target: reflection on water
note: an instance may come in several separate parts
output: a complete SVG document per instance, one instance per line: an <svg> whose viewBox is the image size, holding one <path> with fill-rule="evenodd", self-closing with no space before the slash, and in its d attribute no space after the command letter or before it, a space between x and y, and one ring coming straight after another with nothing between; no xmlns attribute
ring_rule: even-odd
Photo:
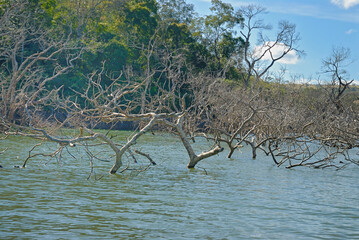
<svg viewBox="0 0 359 240"><path fill-rule="evenodd" d="M0 150L6 145L12 147L6 153L0 156L0 164L4 166L0 171L0 239L91 239L95 238L126 239L359 239L359 205L358 168L352 168L341 171L300 168L289 170L275 167L269 158L262 156L252 161L245 148L232 159L226 159L225 153L203 161L199 166L207 169L208 175L200 168L192 170L186 169L187 157L183 148L176 139L169 137L147 135L139 144L142 150L148 152L158 164L141 174L128 173L113 175L106 174L113 162L95 162L97 176L104 176L100 181L86 180L90 171L88 160L81 150L74 148L76 159L66 154L61 161L54 159L47 164L45 159L32 159L26 169L14 169L12 165L20 165L30 149L31 143L26 139L12 138L5 143L0 141Z"/></svg>

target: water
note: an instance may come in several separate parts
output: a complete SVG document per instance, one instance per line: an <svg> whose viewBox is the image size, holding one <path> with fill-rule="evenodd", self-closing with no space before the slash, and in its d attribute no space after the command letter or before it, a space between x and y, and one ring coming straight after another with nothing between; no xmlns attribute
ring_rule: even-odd
<svg viewBox="0 0 359 240"><path fill-rule="evenodd" d="M359 239L359 187L358 183L359 169L355 167L337 171L329 169L322 170L303 168L290 170L275 167L270 158L259 155L257 160L251 160L249 149L243 148L242 153L236 152L233 159L226 159L225 153L202 161L197 169L191 170L186 169L188 156L178 140L169 136L154 136L147 134L138 144L141 150L147 152L158 164L141 173L128 171L114 175L106 174L113 162L94 161L96 175L87 180L90 170L88 158L79 146L70 149L75 158L65 152L62 159L49 159L40 156L30 160L27 167L23 169L12 168L13 165L21 165L33 143L25 138L10 138L5 141L0 141L0 151L7 146L11 148L0 156L0 162L4 167L0 172L0 239ZM209 145L204 141L196 146L197 152ZM39 147L40 151L51 149L51 145ZM138 165L146 166L147 162L143 158ZM106 157L110 157L110 152L105 152Z"/></svg>

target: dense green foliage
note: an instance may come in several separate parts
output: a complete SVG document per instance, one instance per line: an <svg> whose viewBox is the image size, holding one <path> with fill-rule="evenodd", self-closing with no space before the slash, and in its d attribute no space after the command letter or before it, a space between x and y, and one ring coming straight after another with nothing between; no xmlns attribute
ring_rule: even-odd
<svg viewBox="0 0 359 240"><path fill-rule="evenodd" d="M157 0L113 0L107 1L38 0L32 0L27 3L23 17L33 19L35 22L28 22L36 29L40 28L51 32L54 41L70 36L72 41L87 47L87 51L74 63L73 71L58 77L46 86L50 88L63 86L65 96L73 95L72 89L79 89L88 75L105 65L105 71L111 76L119 75L121 71L130 68L135 76L142 77L147 72L155 70L161 71L161 64L160 60L162 51L170 52L174 56L184 55L187 59L186 66L197 73L205 71L217 73L222 71L222 67L229 64L229 60L233 54L239 54L242 40L236 34L234 29L240 25L242 18L234 12L233 7L218 0L214 0L211 10L213 14L205 17L198 17L191 5L182 0L175 1ZM37 52L41 46L34 44L25 44L24 51ZM237 70L231 66L228 76L234 80L238 80ZM12 5L13 1L7 0L0 3L1 12ZM46 71L48 63L44 63Z"/></svg>

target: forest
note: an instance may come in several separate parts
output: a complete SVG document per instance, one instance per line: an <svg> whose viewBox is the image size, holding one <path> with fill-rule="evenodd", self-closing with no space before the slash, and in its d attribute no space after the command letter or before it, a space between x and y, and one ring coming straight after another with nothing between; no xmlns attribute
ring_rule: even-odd
<svg viewBox="0 0 359 240"><path fill-rule="evenodd" d="M261 20L267 9L257 5L250 5L235 9L231 5L218 0L211 0L211 15L201 16L195 12L193 5L180 0L0 0L0 129L2 139L12 136L30 137L39 141L31 150L21 167L25 167L31 159L41 156L61 158L63 152L84 146L89 143L104 145L112 149L110 173L132 169L137 155L144 157L154 166L156 158L136 148L137 140L145 134L169 133L179 138L188 155L188 168L193 168L202 160L226 150L228 158L241 157L236 152L244 145L250 146L254 160L258 151L264 152L275 165L290 168L296 167L331 168L341 169L349 165L359 165L359 90L344 70L350 56L350 49L336 47L323 61L323 73L327 79L316 84L297 83L286 79L285 71L272 71L279 61L293 51L299 56L304 55L304 50L299 47L300 37L295 24L287 21L268 23ZM212 146L204 152L196 152L192 144L199 138L206 138ZM111 137L112 130L131 130L131 135L120 142ZM50 142L57 146L55 152L41 152L36 149L44 142ZM73 129L72 134L62 134L61 129ZM278 55L273 53L277 46L284 50ZM0 149L0 157L7 149Z"/></svg>

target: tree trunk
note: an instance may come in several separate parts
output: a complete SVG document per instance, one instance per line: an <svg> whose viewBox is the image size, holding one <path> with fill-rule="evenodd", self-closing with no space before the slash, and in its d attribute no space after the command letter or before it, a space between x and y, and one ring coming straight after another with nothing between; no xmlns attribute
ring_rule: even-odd
<svg viewBox="0 0 359 240"><path fill-rule="evenodd" d="M229 154L228 152L227 158L231 158L236 148L237 147L231 147L233 146L229 145L230 149Z"/></svg>
<svg viewBox="0 0 359 240"><path fill-rule="evenodd" d="M119 151L115 151L116 153L116 159L115 163L112 167L110 171L110 174L115 174L122 165L122 160L121 162L122 156L129 148L130 147L135 144L137 139L145 133L152 127L155 122L156 118L156 116L154 115L148 124L143 128L128 141Z"/></svg>
<svg viewBox="0 0 359 240"><path fill-rule="evenodd" d="M223 148L217 145L212 150L196 155L184 131L182 128L182 116L181 116L175 125L176 129L183 144L186 149L190 159L187 168L194 168L198 162L204 159L212 156L215 155L224 150Z"/></svg>
<svg viewBox="0 0 359 240"><path fill-rule="evenodd" d="M190 160L187 166L187 168L194 168L198 162L204 159L212 156L218 154L218 153L223 151L224 149L221 147L217 145L212 150L205 152L204 152L197 156L196 154L195 157L190 158Z"/></svg>

